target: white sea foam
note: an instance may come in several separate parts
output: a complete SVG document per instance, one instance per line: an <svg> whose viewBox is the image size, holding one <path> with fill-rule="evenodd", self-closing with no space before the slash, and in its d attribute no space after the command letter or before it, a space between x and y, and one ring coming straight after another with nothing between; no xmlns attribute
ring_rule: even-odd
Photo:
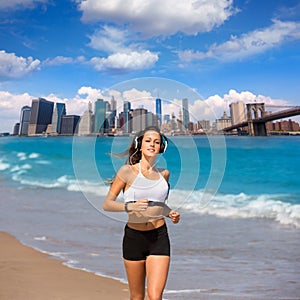
<svg viewBox="0 0 300 300"><path fill-rule="evenodd" d="M19 160L26 160L27 156L26 158L26 153L22 152L18 152L20 153L17 153L17 157L19 157Z"/></svg>
<svg viewBox="0 0 300 300"><path fill-rule="evenodd" d="M35 239L33 240L43 241L47 240L47 237L45 236L38 236L33 238Z"/></svg>
<svg viewBox="0 0 300 300"><path fill-rule="evenodd" d="M65 175L51 181L45 181L35 180L23 178L19 175L23 175L20 172L15 174L12 177L13 180L21 183L21 184L38 187L47 188L51 189L52 188L60 188L67 187L70 181L67 175Z"/></svg>
<svg viewBox="0 0 300 300"><path fill-rule="evenodd" d="M2 161L4 160L0 160L0 171L3 171L9 168L10 166L11 165L5 162Z"/></svg>
<svg viewBox="0 0 300 300"><path fill-rule="evenodd" d="M215 215L220 217L229 218L265 218L273 220L285 225L291 225L300 228L300 205L292 204L284 201L289 195L268 195L270 194L256 196L252 195L247 195L243 193L235 195L231 194L224 195L220 194L216 194L212 199L212 201L203 207L201 204L201 199L203 196L203 191L194 191L191 195L187 195L191 192L177 191L172 191L176 197L170 197L169 204L170 206L175 205L183 209L189 210L195 213Z"/></svg>
<svg viewBox="0 0 300 300"><path fill-rule="evenodd" d="M23 165L16 165L13 167L12 167L10 171L13 172L18 172L26 170L32 169L32 166L29 164L25 164Z"/></svg>
<svg viewBox="0 0 300 300"><path fill-rule="evenodd" d="M28 155L28 158L32 159L37 158L41 155L37 153L32 153Z"/></svg>
<svg viewBox="0 0 300 300"><path fill-rule="evenodd" d="M86 193L93 194L97 196L102 196L106 195L107 191L107 186L102 185L99 183L98 182L82 181L72 180L74 181L70 181L67 188L70 191L80 191L84 193L85 194Z"/></svg>
<svg viewBox="0 0 300 300"><path fill-rule="evenodd" d="M51 164L49 161L45 160L37 160L36 163L38 164L47 165Z"/></svg>

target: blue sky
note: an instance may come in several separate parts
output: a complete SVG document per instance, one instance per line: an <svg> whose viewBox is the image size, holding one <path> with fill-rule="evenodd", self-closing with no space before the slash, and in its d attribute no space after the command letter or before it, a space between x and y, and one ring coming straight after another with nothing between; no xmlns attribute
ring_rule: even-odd
<svg viewBox="0 0 300 300"><path fill-rule="evenodd" d="M271 105L300 105L300 2L295 0L279 1L241 0L237 1L225 0L166 0L162 1L158 0L84 0L1 0L0 6L0 132L11 131L14 124L18 121L20 110L23 105L30 105L33 98L44 97L49 100L67 103L67 113L80 114L86 109L88 101L95 101L99 96L107 100L113 95L119 101L142 97L147 98L163 95L163 88L155 89L154 82L148 87L140 87L136 80L140 78L162 78L163 83L170 79L175 90L182 85L190 87L197 95L199 99L189 99L192 113L197 118L204 118L202 100L219 118L230 102L241 100L245 102L263 101ZM118 86L125 81L129 81L128 89L121 92L116 89L107 92L113 86ZM165 97L179 105L180 99L169 95ZM168 113L175 108L170 105L165 109Z"/></svg>

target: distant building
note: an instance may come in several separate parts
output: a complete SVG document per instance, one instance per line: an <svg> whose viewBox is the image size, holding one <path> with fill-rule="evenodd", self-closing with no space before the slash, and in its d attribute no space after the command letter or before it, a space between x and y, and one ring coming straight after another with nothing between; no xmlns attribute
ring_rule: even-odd
<svg viewBox="0 0 300 300"><path fill-rule="evenodd" d="M198 121L198 128L199 130L203 130L205 132L209 131L211 129L211 125L209 120L202 120Z"/></svg>
<svg viewBox="0 0 300 300"><path fill-rule="evenodd" d="M216 120L216 125L215 123L216 128L218 131L222 131L223 129L232 125L231 122L231 118L227 115L225 111L224 110L223 116L219 119Z"/></svg>
<svg viewBox="0 0 300 300"><path fill-rule="evenodd" d="M19 130L18 134L21 135L28 135L29 122L30 122L31 107L27 106L23 106L21 110L20 117L20 123Z"/></svg>
<svg viewBox="0 0 300 300"><path fill-rule="evenodd" d="M110 104L110 112L108 117L109 125L109 129L112 130L117 128L117 102L114 98L114 96L112 96Z"/></svg>
<svg viewBox="0 0 300 300"><path fill-rule="evenodd" d="M139 108L134 110L133 111L132 127L132 131L137 132L138 132L145 129L148 125L147 118L147 113L148 113L147 109L141 108Z"/></svg>
<svg viewBox="0 0 300 300"><path fill-rule="evenodd" d="M64 135L73 135L75 134L77 130L77 126L80 118L80 116L76 115L63 115L61 119L61 134Z"/></svg>
<svg viewBox="0 0 300 300"><path fill-rule="evenodd" d="M156 109L157 121L159 128L162 124L162 109L161 100L162 99L158 98L156 100Z"/></svg>
<svg viewBox="0 0 300 300"><path fill-rule="evenodd" d="M127 101L125 101L123 105L124 119L124 124L120 124L121 129L122 128L124 127L124 132L126 133L130 133L132 130L131 113L131 103Z"/></svg>
<svg viewBox="0 0 300 300"><path fill-rule="evenodd" d="M88 107L88 109L84 112L79 121L78 128L78 135L89 135L93 132L94 124L94 116L92 110L92 106L91 102L89 102Z"/></svg>
<svg viewBox="0 0 300 300"><path fill-rule="evenodd" d="M148 111L147 114L147 122L146 120L147 126L154 126L159 127L158 117L155 113L154 115L153 113Z"/></svg>
<svg viewBox="0 0 300 300"><path fill-rule="evenodd" d="M99 99L95 101L94 116L94 133L99 134L97 133L103 134L104 132L105 121L106 115L106 103L103 99Z"/></svg>
<svg viewBox="0 0 300 300"><path fill-rule="evenodd" d="M20 126L20 123L16 123L14 126L13 131L13 135L18 135Z"/></svg>
<svg viewBox="0 0 300 300"><path fill-rule="evenodd" d="M166 123L170 122L171 118L172 117L168 114L165 114L163 119L164 121L164 123Z"/></svg>
<svg viewBox="0 0 300 300"><path fill-rule="evenodd" d="M230 109L231 120L232 124L233 125L247 121L245 106L244 102L240 101L236 102L229 105Z"/></svg>
<svg viewBox="0 0 300 300"><path fill-rule="evenodd" d="M66 114L66 108L64 103L57 103L54 105L54 109L52 119L51 133L54 134L60 134L61 132L61 122L62 116L65 116Z"/></svg>
<svg viewBox="0 0 300 300"><path fill-rule="evenodd" d="M190 123L189 109L188 104L188 100L189 99L186 98L182 99L182 122L185 129L189 128L188 127L189 121Z"/></svg>
<svg viewBox="0 0 300 300"><path fill-rule="evenodd" d="M30 118L28 130L28 136L33 135L45 133L47 128L48 124L51 124L52 120L53 109L54 103L45 99L41 98L37 98L39 99L33 99L32 101Z"/></svg>
<svg viewBox="0 0 300 300"><path fill-rule="evenodd" d="M288 132L299 131L300 129L299 123L295 122L290 119L288 120L286 120L274 122L269 122L266 124L267 130L268 132L275 131L283 131Z"/></svg>
<svg viewBox="0 0 300 300"><path fill-rule="evenodd" d="M111 108L111 111L113 111L117 110L117 102L114 97L115 96L112 96L110 104Z"/></svg>

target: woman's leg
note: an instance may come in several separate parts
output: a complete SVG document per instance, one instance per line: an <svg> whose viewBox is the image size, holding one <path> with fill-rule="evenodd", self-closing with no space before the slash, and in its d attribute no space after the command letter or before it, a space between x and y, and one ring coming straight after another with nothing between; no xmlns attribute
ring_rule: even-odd
<svg viewBox="0 0 300 300"><path fill-rule="evenodd" d="M147 288L148 300L160 300L162 299L163 291L167 281L168 272L169 268L170 261L170 257L168 256L150 255L146 260L146 273L148 284Z"/></svg>
<svg viewBox="0 0 300 300"><path fill-rule="evenodd" d="M130 299L133 300L144 300L145 294L145 278L146 274L145 267L145 260L135 261L128 260L124 259L124 263L127 275L128 283L129 283L130 295Z"/></svg>

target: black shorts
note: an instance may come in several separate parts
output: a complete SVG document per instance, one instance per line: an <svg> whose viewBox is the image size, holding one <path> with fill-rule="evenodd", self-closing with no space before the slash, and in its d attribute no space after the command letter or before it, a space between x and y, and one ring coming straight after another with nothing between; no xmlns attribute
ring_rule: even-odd
<svg viewBox="0 0 300 300"><path fill-rule="evenodd" d="M152 230L146 231L142 231L130 228L127 223L124 230L123 245L123 258L127 260L137 261L140 260L144 260L150 255L157 255L170 256L170 243L166 224Z"/></svg>

